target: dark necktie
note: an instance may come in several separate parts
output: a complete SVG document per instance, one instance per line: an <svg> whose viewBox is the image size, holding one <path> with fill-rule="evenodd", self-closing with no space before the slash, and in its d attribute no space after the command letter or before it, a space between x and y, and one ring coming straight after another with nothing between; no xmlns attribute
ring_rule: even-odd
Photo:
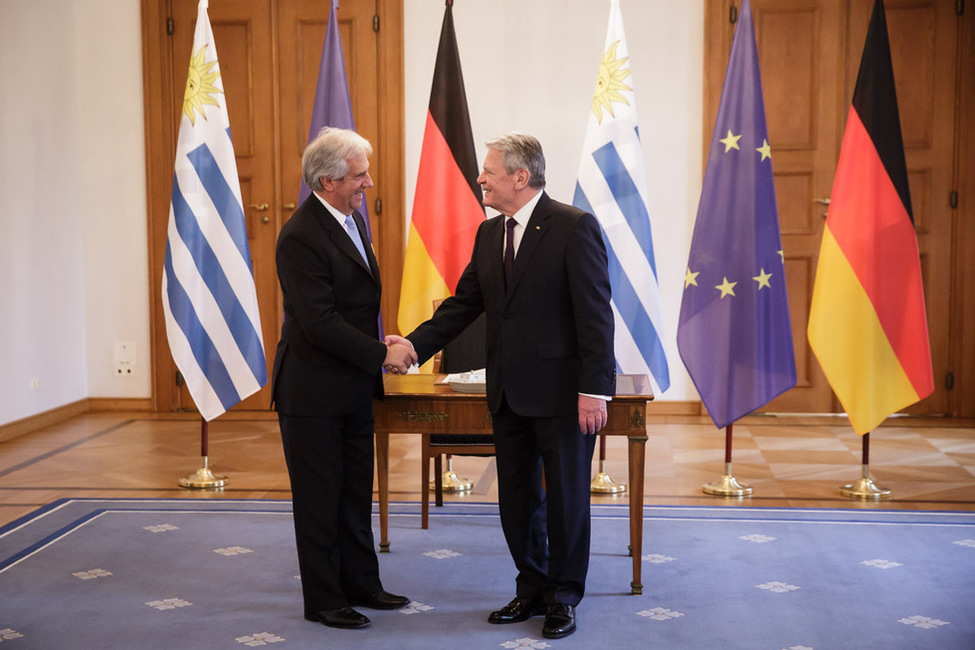
<svg viewBox="0 0 975 650"><path fill-rule="evenodd" d="M508 217L506 221L506 242L504 254L504 269L506 286L510 283L513 267L515 254L514 251L514 228L517 222L514 218Z"/></svg>

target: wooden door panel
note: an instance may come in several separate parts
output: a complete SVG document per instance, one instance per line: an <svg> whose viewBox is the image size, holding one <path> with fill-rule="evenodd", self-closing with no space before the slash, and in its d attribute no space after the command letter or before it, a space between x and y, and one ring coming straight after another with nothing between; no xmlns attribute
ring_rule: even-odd
<svg viewBox="0 0 975 650"><path fill-rule="evenodd" d="M815 178L811 170L799 168L793 171L775 171L775 187L781 235L806 235L818 232L822 224L822 219L827 208L823 205L818 208L814 206L815 186Z"/></svg>
<svg viewBox="0 0 975 650"><path fill-rule="evenodd" d="M930 147L933 143L935 128L934 123L938 81L936 73L938 69L936 37L942 38L948 36L949 52L954 51L953 40L950 34L939 34L936 2L912 3L908 5L887 0L885 7L891 50L891 56L895 74L895 83L898 87L898 107L902 120L901 127L905 149ZM858 5L855 27L860 28L859 19L867 15L861 12L868 6Z"/></svg>
<svg viewBox="0 0 975 650"><path fill-rule="evenodd" d="M818 7L809 3L788 3L768 6L756 1L753 5L753 11L760 68L762 75L766 115L770 136L774 135L775 151L809 151L815 148L818 116L817 103L819 84L817 49L820 29Z"/></svg>
<svg viewBox="0 0 975 650"><path fill-rule="evenodd" d="M797 386L774 401L771 406L763 410L787 412L793 410L799 412L811 412L813 402L810 396L815 394L824 405L820 405L820 411L829 411L831 405L826 401L831 398L817 389L821 388L822 374L815 357L808 345L804 344L806 337L806 325L808 323L810 303L792 300L792 295L804 295L812 285L815 274L817 257L813 255L804 255L790 254L785 260L786 283L790 298L790 322L795 351L795 359L797 375Z"/></svg>
<svg viewBox="0 0 975 650"><path fill-rule="evenodd" d="M249 247L261 319L265 353L269 376L277 339L276 315L277 287L274 253L277 232L265 206L274 200L275 172L273 161L273 94L263 89L272 87L270 12L270 0L248 0L237 6L221 2L211 7L211 22L220 57L221 69L233 83L227 87L227 99L230 112L231 134L234 143L246 221L249 225ZM267 409L270 404L270 387L269 383L257 393L244 400L238 409ZM229 53L225 54L224 42L229 46Z"/></svg>
<svg viewBox="0 0 975 650"><path fill-rule="evenodd" d="M839 106L843 67L838 53L842 44L843 14L840 0L756 0L752 3L775 181L790 306L790 316L797 371L797 386L767 405L764 410L813 412L832 411L835 403L832 392L808 344L806 332L816 265L822 236L826 206L816 200L829 196L838 152Z"/></svg>

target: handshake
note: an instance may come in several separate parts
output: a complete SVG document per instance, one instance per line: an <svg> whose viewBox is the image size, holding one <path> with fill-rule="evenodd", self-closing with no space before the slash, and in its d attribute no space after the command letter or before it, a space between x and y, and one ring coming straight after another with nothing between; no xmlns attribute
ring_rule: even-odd
<svg viewBox="0 0 975 650"><path fill-rule="evenodd" d="M384 342L387 347L387 353L384 361L383 366L387 371L393 374L406 374L413 365L417 364L418 360L418 356L412 344L409 340L399 336L393 335L388 335L384 338Z"/></svg>

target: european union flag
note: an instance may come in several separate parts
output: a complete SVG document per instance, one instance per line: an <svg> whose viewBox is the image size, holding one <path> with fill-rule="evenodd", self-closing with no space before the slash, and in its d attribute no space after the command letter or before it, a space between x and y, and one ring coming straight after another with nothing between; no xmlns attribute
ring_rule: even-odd
<svg viewBox="0 0 975 650"><path fill-rule="evenodd" d="M713 135L685 277L677 337L679 353L716 427L722 428L762 406L797 383L774 185L750 0L744 0L740 10Z"/></svg>
<svg viewBox="0 0 975 650"><path fill-rule="evenodd" d="M325 126L354 130L355 126L348 84L346 75L342 45L336 13L338 0L330 0L330 5L317 82L309 129L308 142L314 140ZM299 193L299 205L310 195L311 189L301 181ZM366 206L364 202L359 211L362 215L369 231L369 221Z"/></svg>
<svg viewBox="0 0 975 650"><path fill-rule="evenodd" d="M329 0L330 6L323 45L317 82L309 129L308 142L313 141L324 127L331 127L355 130L355 126L350 94L346 73L342 43L337 18L338 0ZM367 203L364 200L358 210L364 221L369 242L373 239ZM304 182L300 181L298 206L310 196L311 190ZM380 337L383 331L382 314L378 318Z"/></svg>

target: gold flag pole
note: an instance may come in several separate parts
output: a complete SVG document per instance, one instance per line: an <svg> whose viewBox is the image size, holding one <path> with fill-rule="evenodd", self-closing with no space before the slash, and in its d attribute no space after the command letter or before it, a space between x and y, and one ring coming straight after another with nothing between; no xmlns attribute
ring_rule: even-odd
<svg viewBox="0 0 975 650"><path fill-rule="evenodd" d="M620 484L615 482L605 471L606 439L605 433L600 435L599 458L599 470L595 477L591 480L591 493L602 494L614 494L621 493L626 491L626 484Z"/></svg>
<svg viewBox="0 0 975 650"><path fill-rule="evenodd" d="M726 428L725 453L725 474L718 480L704 485L702 489L707 494L721 496L747 496L752 494L753 490L750 486L739 483L732 473L731 465L732 451L733 424L728 424Z"/></svg>
<svg viewBox="0 0 975 650"><path fill-rule="evenodd" d="M208 466L208 423L201 415L201 451L203 466L192 475L188 477L180 478L178 482L181 487L205 489L222 488L228 483L229 479L225 476L213 474Z"/></svg>
<svg viewBox="0 0 975 650"><path fill-rule="evenodd" d="M869 477L869 432L862 435L862 477L854 483L843 486L839 489L840 495L850 498L865 500L877 500L890 498L891 494L890 490L875 485Z"/></svg>

